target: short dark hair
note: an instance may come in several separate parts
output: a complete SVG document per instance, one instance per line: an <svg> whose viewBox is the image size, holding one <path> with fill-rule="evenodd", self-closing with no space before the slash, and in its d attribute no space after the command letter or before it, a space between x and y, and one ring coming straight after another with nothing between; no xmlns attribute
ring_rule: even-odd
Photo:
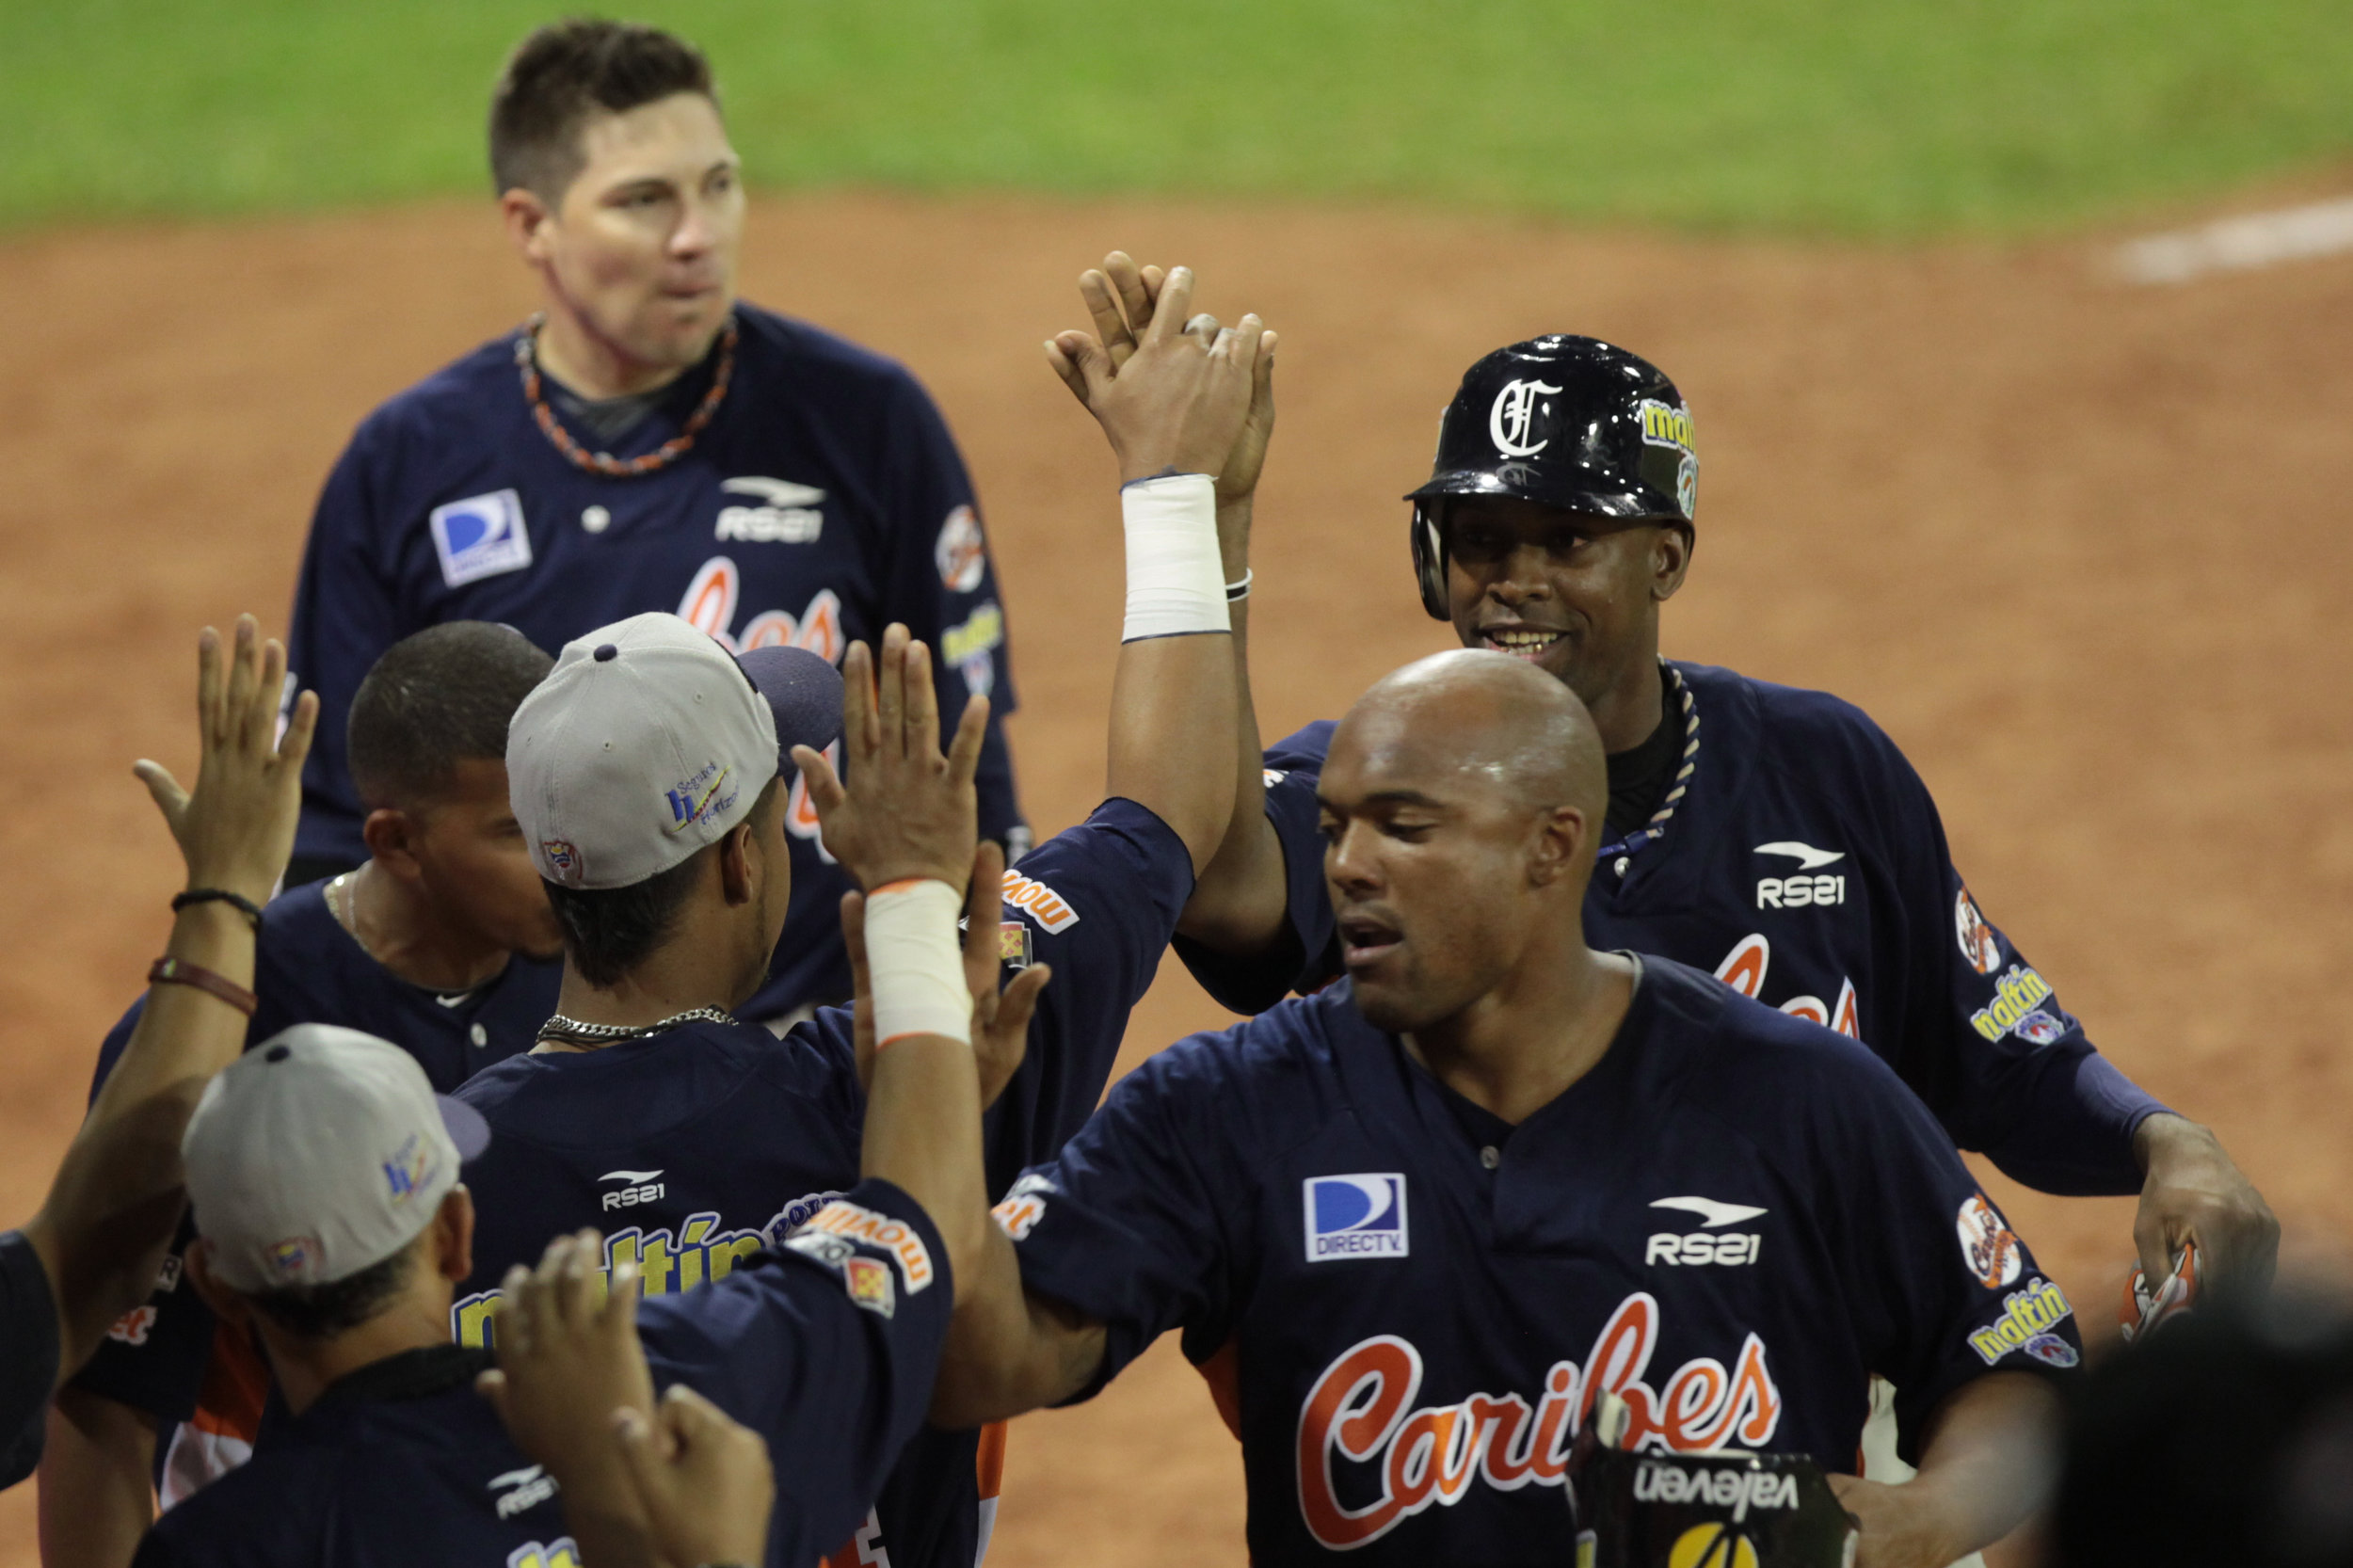
<svg viewBox="0 0 2353 1568"><path fill-rule="evenodd" d="M496 193L525 187L551 203L558 202L585 162L579 133L595 112L621 113L679 93L696 93L717 102L709 62L696 46L656 27L591 18L572 18L537 28L515 49L493 93L488 122L489 161Z"/></svg>
<svg viewBox="0 0 2353 1568"><path fill-rule="evenodd" d="M246 1294L245 1301L286 1334L304 1340L325 1340L359 1327L381 1314L407 1286L415 1264L416 1246L408 1243L378 1262L337 1281L320 1285L296 1286Z"/></svg>
<svg viewBox="0 0 2353 1568"><path fill-rule="evenodd" d="M716 850L716 843L702 848L682 861L639 883L610 889L568 888L552 882L543 882L560 924L567 954L583 978L597 987L612 986L642 964L668 939L699 875L703 860ZM781 781L771 778L744 820L756 821L775 807Z"/></svg>
<svg viewBox="0 0 2353 1568"><path fill-rule="evenodd" d="M459 761L484 760L504 761L508 727L519 705L551 670L553 661L512 627L478 621L454 621L429 628L393 644L374 664L355 694L346 720L346 758L354 783L365 806L412 808L447 788Z"/></svg>

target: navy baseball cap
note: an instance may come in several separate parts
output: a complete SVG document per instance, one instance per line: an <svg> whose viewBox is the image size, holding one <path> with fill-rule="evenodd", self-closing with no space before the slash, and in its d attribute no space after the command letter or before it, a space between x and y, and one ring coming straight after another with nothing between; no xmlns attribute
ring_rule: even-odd
<svg viewBox="0 0 2353 1568"><path fill-rule="evenodd" d="M597 630L566 645L549 677L523 700L510 724L507 755L512 803L541 876L567 888L603 889L634 886L681 862L743 821L771 779L791 775L790 748L800 744L821 751L840 735L842 681L827 661L803 648L766 647L735 656L709 634L676 616L648 612Z"/></svg>

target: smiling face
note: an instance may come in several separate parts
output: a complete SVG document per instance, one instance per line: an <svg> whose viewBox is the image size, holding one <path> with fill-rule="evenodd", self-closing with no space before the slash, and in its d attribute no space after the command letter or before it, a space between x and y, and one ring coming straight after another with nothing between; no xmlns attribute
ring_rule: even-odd
<svg viewBox="0 0 2353 1568"><path fill-rule="evenodd" d="M1326 843L1325 872L1346 966L1360 1011L1379 1028L1400 1033L1428 1029L1503 987L1537 947L1549 957L1558 940L1578 933L1577 907L1606 790L1598 741L1582 708L1553 683L1485 653L1454 653L1425 660L1386 679L1360 700L1337 728L1317 792Z"/></svg>
<svg viewBox="0 0 2353 1568"><path fill-rule="evenodd" d="M607 355L627 365L681 371L707 353L732 303L744 208L737 159L713 100L698 92L680 92L625 111L592 115L578 133L584 164L552 208L527 188L511 189L502 198L526 259L542 272L554 310L563 312Z"/></svg>
<svg viewBox="0 0 2353 1568"><path fill-rule="evenodd" d="M1639 680L1656 680L1658 606L1679 588L1689 561L1690 535L1680 526L1643 521L1625 522L1515 499L1467 497L1449 503L1445 520L1448 595L1451 624L1465 647L1503 652L1536 664L1598 710L1610 694Z"/></svg>

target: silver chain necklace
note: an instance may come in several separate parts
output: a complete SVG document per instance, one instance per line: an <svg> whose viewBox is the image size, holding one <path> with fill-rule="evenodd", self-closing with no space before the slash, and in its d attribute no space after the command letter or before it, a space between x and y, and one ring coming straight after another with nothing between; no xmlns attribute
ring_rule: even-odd
<svg viewBox="0 0 2353 1568"><path fill-rule="evenodd" d="M555 1014L539 1029L538 1038L585 1045L606 1045L622 1041L649 1037L685 1024L703 1021L732 1025L739 1020L724 1009L707 1006L683 1012L647 1025L630 1026L584 1022Z"/></svg>

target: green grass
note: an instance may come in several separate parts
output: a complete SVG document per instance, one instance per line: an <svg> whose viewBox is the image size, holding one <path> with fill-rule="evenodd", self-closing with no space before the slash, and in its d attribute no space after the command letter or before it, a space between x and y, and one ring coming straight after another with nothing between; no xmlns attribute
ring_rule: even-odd
<svg viewBox="0 0 2353 1568"><path fill-rule="evenodd" d="M2353 149L2353 21L2342 0L657 0L624 9L693 36L714 56L737 139L758 184L1394 199L1684 226L1886 234L2050 228L2338 159ZM507 46L551 8L497 0L0 0L0 223L342 205L485 188L480 141L485 94Z"/></svg>

